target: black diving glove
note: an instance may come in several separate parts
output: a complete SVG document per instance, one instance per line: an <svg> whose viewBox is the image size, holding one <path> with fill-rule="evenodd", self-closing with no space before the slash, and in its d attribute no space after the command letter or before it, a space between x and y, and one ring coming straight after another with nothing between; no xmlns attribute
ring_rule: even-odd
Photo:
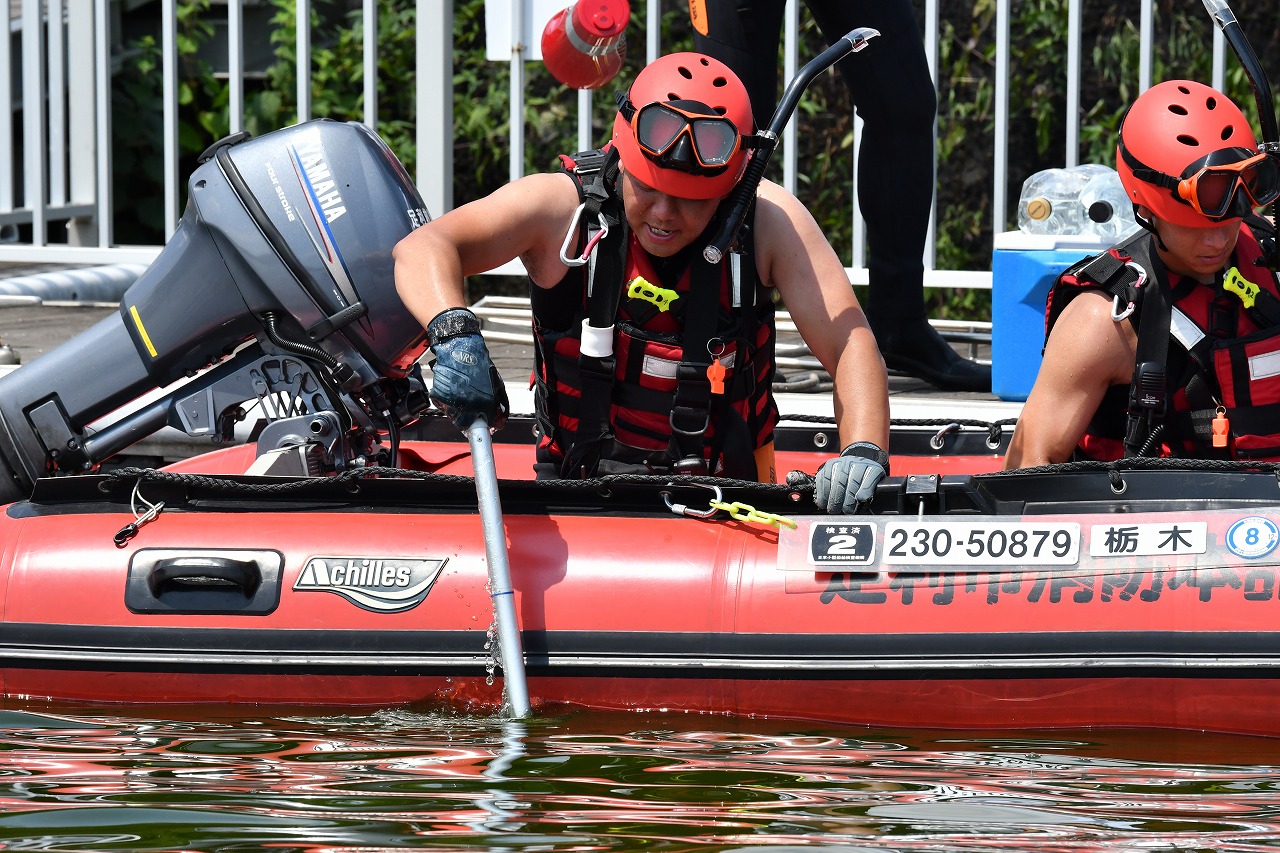
<svg viewBox="0 0 1280 853"><path fill-rule="evenodd" d="M429 345L436 357L430 364L433 375L430 399L461 430L466 431L478 417L483 417L492 430L500 429L506 420L509 406L504 384L491 358L480 332L480 320L466 308L455 308L439 313L426 327Z"/></svg>
<svg viewBox="0 0 1280 853"><path fill-rule="evenodd" d="M832 514L851 514L856 512L859 504L869 501L874 495L876 485L888 475L889 458L887 453L871 442L855 442L844 449L839 456L824 462L817 473L815 485L815 503L821 508Z"/></svg>

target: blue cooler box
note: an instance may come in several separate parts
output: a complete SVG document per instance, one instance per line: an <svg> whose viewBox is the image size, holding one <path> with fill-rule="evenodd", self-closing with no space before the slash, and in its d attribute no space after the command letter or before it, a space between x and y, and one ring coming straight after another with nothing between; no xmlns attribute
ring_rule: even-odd
<svg viewBox="0 0 1280 853"><path fill-rule="evenodd" d="M1112 242L1090 236L1068 235L1032 235L1017 231L1000 233L995 237L992 266L992 388L994 394L1006 401L1024 401L1030 392L1040 367L1044 342L1045 305L1048 292L1057 276L1076 261L1109 248Z"/></svg>

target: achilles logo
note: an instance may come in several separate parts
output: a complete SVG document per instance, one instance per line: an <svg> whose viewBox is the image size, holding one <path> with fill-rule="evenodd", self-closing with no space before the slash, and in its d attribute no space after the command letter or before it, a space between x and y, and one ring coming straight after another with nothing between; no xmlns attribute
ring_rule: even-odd
<svg viewBox="0 0 1280 853"><path fill-rule="evenodd" d="M294 591L334 592L364 609L377 612L393 613L412 609L423 601L441 572L447 560L400 558L325 557L309 558L293 587Z"/></svg>

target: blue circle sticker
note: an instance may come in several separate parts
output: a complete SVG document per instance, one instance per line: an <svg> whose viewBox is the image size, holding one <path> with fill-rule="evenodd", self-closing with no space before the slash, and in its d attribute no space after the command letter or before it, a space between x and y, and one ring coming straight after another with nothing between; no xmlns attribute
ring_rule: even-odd
<svg viewBox="0 0 1280 853"><path fill-rule="evenodd" d="M1271 553L1280 541L1280 529L1269 519L1257 515L1237 520L1228 530L1225 537L1225 544L1232 553L1247 559L1256 559Z"/></svg>

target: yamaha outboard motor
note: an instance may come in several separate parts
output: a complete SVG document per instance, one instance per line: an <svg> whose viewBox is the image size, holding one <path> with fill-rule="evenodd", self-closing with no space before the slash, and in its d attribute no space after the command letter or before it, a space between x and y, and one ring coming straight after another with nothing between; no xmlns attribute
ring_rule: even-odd
<svg viewBox="0 0 1280 853"><path fill-rule="evenodd" d="M0 503L25 497L38 477L89 471L114 454L167 425L214 440L229 440L246 401L257 401L264 423L258 447L306 447L304 467L313 473L386 458L382 438L389 435L392 458L397 430L428 406L415 363L426 347L424 330L401 304L394 287L391 251L397 241L430 218L406 171L382 140L361 124L315 120L253 139L239 133L210 147L189 181L189 201L177 231L153 263L124 294L118 313L0 380Z"/></svg>

